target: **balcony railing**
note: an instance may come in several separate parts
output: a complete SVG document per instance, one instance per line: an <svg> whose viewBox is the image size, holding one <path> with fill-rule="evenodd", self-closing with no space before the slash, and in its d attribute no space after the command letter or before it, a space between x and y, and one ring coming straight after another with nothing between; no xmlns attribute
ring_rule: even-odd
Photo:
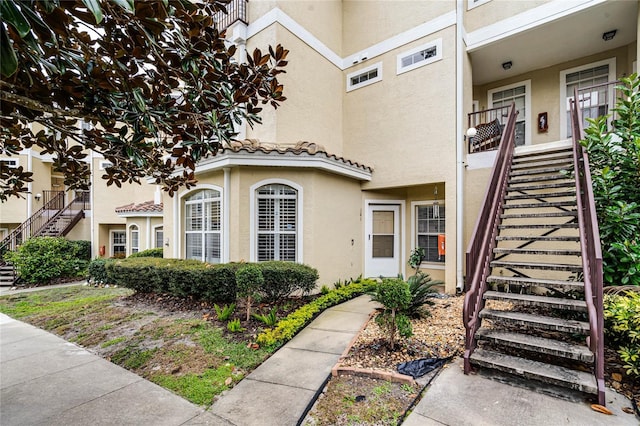
<svg viewBox="0 0 640 426"><path fill-rule="evenodd" d="M214 16L214 20L216 23L218 31L222 31L225 30L235 22L240 21L247 24L247 0L233 0L226 5L227 13L219 12Z"/></svg>
<svg viewBox="0 0 640 426"><path fill-rule="evenodd" d="M468 153L472 153L498 149L499 145L509 112L510 106L504 106L475 112L468 114L468 129L473 128L476 130L475 136L468 138Z"/></svg>
<svg viewBox="0 0 640 426"><path fill-rule="evenodd" d="M608 120L609 126L617 117L617 113L612 109L620 95L620 91L616 88L621 82L615 81L582 88L575 89L574 97L569 98L567 102L572 102L574 98L578 100L577 104L580 111L580 115L582 120L581 124L585 129L589 125L586 119L590 118L594 119L600 116L611 114ZM568 130L568 135L570 138L573 133L573 124L570 116Z"/></svg>

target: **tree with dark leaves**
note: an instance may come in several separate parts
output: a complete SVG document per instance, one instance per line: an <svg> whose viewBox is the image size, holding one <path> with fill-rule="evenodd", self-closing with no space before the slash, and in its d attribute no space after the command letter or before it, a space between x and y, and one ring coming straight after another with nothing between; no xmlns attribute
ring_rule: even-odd
<svg viewBox="0 0 640 426"><path fill-rule="evenodd" d="M54 157L54 170L65 175L65 185L72 189L88 189L90 169L87 159L89 149L100 154L112 164L103 175L108 185L137 182L150 177L172 195L180 186L193 186L197 161L216 153L235 136L234 123L258 124L262 104L270 104L276 108L285 98L277 76L284 71L288 51L279 45L265 53L257 49L242 63L236 60L236 47L224 41L224 33L216 28L215 14L225 13L228 0L209 0L203 3L187 0L1 0L0 5L0 156L16 155L25 149L34 148ZM0 161L0 201L25 192L32 175L21 167L12 168Z"/></svg>

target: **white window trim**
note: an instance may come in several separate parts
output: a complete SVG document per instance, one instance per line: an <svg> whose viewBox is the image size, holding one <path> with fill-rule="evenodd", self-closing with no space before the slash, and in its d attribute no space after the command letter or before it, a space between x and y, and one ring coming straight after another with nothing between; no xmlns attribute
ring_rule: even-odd
<svg viewBox="0 0 640 426"><path fill-rule="evenodd" d="M531 145L532 141L532 124L531 117L532 113L531 108L531 99L532 95L531 90L531 79L499 87L488 90L487 95L488 105L488 109L493 108L493 101L492 97L493 93L502 91L521 86L525 86L525 102L526 116L524 117L525 123L525 145Z"/></svg>
<svg viewBox="0 0 640 426"><path fill-rule="evenodd" d="M296 240L296 263L303 263L303 247L304 243L303 236L303 214L304 208L303 187L296 183L289 180L276 178L277 179L268 179L257 182L250 187L250 262L257 262L258 257L257 252L257 237L256 190L264 185L275 184L288 185L297 191L297 206L296 219L297 223Z"/></svg>
<svg viewBox="0 0 640 426"><path fill-rule="evenodd" d="M397 75L414 70L421 67L438 61L443 58L442 45L442 37L431 42L422 45L407 51L401 53L397 55ZM405 67L402 66L402 59L406 57L430 48L435 46L436 50L436 55L421 61Z"/></svg>
<svg viewBox="0 0 640 426"><path fill-rule="evenodd" d="M441 205L446 206L445 199L439 199L435 200L426 200L412 201L410 206L411 210L410 216L411 220L411 251L417 247L416 211L417 206L428 206L433 205L434 201L438 202ZM421 267L424 267L426 269L440 269L444 270L447 263L446 258L444 262L429 262L425 261L421 262ZM445 229L445 239L447 235L447 231ZM446 226L446 220L445 222L445 228Z"/></svg>
<svg viewBox="0 0 640 426"><path fill-rule="evenodd" d="M153 248L164 248L166 237L164 234L164 225L162 224L160 225L153 226L152 231L152 242ZM159 229L162 229L163 235L162 243L160 247L156 247L156 234Z"/></svg>
<svg viewBox="0 0 640 426"><path fill-rule="evenodd" d="M560 139L567 139L567 127L566 100L567 96L566 89L566 79L567 75L579 71L604 65L609 65L609 75L608 79L610 83L616 80L616 59L615 57L595 62L560 71ZM610 103L609 106L609 112L615 106Z"/></svg>
<svg viewBox="0 0 640 426"><path fill-rule="evenodd" d="M99 163L99 168L100 170L104 170L108 167L114 166L113 165L113 163L107 160L101 160Z"/></svg>
<svg viewBox="0 0 640 426"><path fill-rule="evenodd" d="M221 228L220 232L221 236L221 249L220 262L224 264L227 255L225 251L225 241L228 237L229 232L224 227L223 217L225 209L229 208L224 204L224 191L222 187L216 185L206 184L198 184L195 188L185 191L178 196L177 203L173 205L177 207L177 226L174 225L174 247L174 253L178 253L178 255L173 257L186 258L186 249L185 245L186 239L186 235L185 224L183 223L184 215L184 199L196 192L203 190L210 189L218 191L220 194L221 214ZM167 236L163 235L166 241ZM181 250L185 248L184 252Z"/></svg>
<svg viewBox="0 0 640 426"><path fill-rule="evenodd" d="M126 246L127 255L129 256L134 253L133 250L134 249L133 244L133 232L137 232L138 236L138 246L137 248L138 252L141 251L140 243L141 241L141 236L140 227L137 223L133 223L128 225L127 234L127 248Z"/></svg>
<svg viewBox="0 0 640 426"><path fill-rule="evenodd" d="M470 10L487 3L491 1L493 0L476 0L478 1L471 0L467 0L467 10Z"/></svg>
<svg viewBox="0 0 640 426"><path fill-rule="evenodd" d="M7 163L8 167L11 168L18 168L19 166L19 158L11 157L0 157L0 161Z"/></svg>
<svg viewBox="0 0 640 426"><path fill-rule="evenodd" d="M125 236L125 256L126 254L128 249L128 245L126 240L127 236L127 230L123 228L121 229L111 229L109 232L109 240L110 250L109 252L111 257L115 256L114 249L113 238L113 234L117 232L124 232Z"/></svg>
<svg viewBox="0 0 640 426"><path fill-rule="evenodd" d="M382 81L383 77L383 69L382 62L378 62L374 64L365 68L363 68L348 74L346 82L346 91L348 92ZM373 70L378 70L378 75L373 78L360 83L355 84L355 85L351 83L352 78L359 75L368 73Z"/></svg>

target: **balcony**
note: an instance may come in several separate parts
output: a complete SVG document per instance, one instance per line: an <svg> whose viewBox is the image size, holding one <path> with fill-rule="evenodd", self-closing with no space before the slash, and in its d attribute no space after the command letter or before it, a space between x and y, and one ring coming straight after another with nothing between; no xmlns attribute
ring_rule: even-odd
<svg viewBox="0 0 640 426"><path fill-rule="evenodd" d="M217 26L218 31L222 32L237 21L247 24L247 0L232 0L226 5L227 13L219 12L214 16L214 20Z"/></svg>

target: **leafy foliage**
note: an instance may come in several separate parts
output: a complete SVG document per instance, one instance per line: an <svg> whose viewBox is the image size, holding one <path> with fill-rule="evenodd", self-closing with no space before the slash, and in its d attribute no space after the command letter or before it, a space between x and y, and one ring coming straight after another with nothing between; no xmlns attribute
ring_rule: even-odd
<svg viewBox="0 0 640 426"><path fill-rule="evenodd" d="M240 297L244 297L246 300L246 320L248 321L251 316L251 305L252 301L256 296L259 290L264 284L264 278L260 268L254 264L248 264L239 268L236 272L236 278L237 292Z"/></svg>
<svg viewBox="0 0 640 426"><path fill-rule="evenodd" d="M274 347L283 344L292 338L303 328L317 315L324 310L330 307L351 299L364 293L366 293L374 289L377 282L367 279L358 279L337 289L331 290L308 304L301 307L278 322L275 328L266 330L257 336L257 342L263 346Z"/></svg>
<svg viewBox="0 0 640 426"><path fill-rule="evenodd" d="M305 294L313 290L319 277L317 270L306 265L289 262L275 261L263 262L258 264L264 278L264 285L261 292L268 301L276 301L284 299L297 291L301 292Z"/></svg>
<svg viewBox="0 0 640 426"><path fill-rule="evenodd" d="M231 332L240 332L246 330L241 325L240 319L236 318L227 322L227 329Z"/></svg>
<svg viewBox="0 0 640 426"><path fill-rule="evenodd" d="M106 263L112 261L112 259L99 258L95 258L90 261L87 269L90 280L94 283L105 284L109 282L107 273L106 268Z"/></svg>
<svg viewBox="0 0 640 426"><path fill-rule="evenodd" d="M614 347L618 348L618 352L623 360L628 375L634 376L640 380L640 293L630 291L625 295L607 295L604 300L605 310L604 309L605 328L606 336Z"/></svg>
<svg viewBox="0 0 640 426"><path fill-rule="evenodd" d="M640 107L640 79L634 74L621 80L621 85L617 86L619 97L615 108L616 118L612 123L612 129L607 124L608 117L589 119L590 125L585 131L585 139L581 142L588 152L604 262L604 281L607 285L640 284L640 278L637 271L637 261L640 250L640 184Z"/></svg>
<svg viewBox="0 0 640 426"><path fill-rule="evenodd" d="M225 321L229 319L235 310L237 304L233 303L231 304L225 305L221 307L216 304L214 304L214 309L216 313L216 319L219 321Z"/></svg>
<svg viewBox="0 0 640 426"><path fill-rule="evenodd" d="M267 314L257 313L252 314L252 317L260 321L269 327L274 327L278 320L277 315L278 307L274 306Z"/></svg>
<svg viewBox="0 0 640 426"><path fill-rule="evenodd" d="M145 250L134 253L129 256L130 258L143 257L149 257L162 258L163 256L163 248L153 248Z"/></svg>
<svg viewBox="0 0 640 426"><path fill-rule="evenodd" d="M424 305L431 305L434 303L429 300L437 291L436 287L445 284L440 280L433 280L430 275L421 271L417 271L416 274L408 278L407 283L409 287L409 291L411 295L411 299L405 311L410 317L417 318L428 315L428 312Z"/></svg>
<svg viewBox="0 0 640 426"><path fill-rule="evenodd" d="M372 300L379 302L383 305L383 309L381 313L376 316L376 322L381 328L385 329L388 335L388 342L391 350L395 350L396 332L402 337L410 337L412 334L411 324L408 318L404 313L411 302L411 294L409 290L409 285L401 279L396 278L392 279L384 279L376 287L375 291L371 292Z"/></svg>
<svg viewBox="0 0 640 426"><path fill-rule="evenodd" d="M189 187L195 183L194 171L199 160L215 154L235 136L234 124L244 121L250 125L260 122L259 114L264 103L276 107L286 99L277 77L286 65L287 50L279 45L265 53L258 49L249 54L245 63L237 62L235 45L225 43L224 34L216 26L216 14L225 13L229 0L192 1L188 0L35 0L31 1L3 0L0 4L0 50L2 54L0 89L0 156L14 155L26 148L37 148L54 158L54 170L65 174L64 184L71 189L88 189L90 166L84 161L89 149L101 154L111 163L103 176L108 185L139 181L150 175L172 195L182 185ZM0 163L0 200L26 192L33 173ZM34 123L45 129L34 134L30 127Z"/></svg>
<svg viewBox="0 0 640 426"><path fill-rule="evenodd" d="M89 263L86 259L86 244L79 244L61 237L35 237L26 241L14 252L5 253L4 258L16 267L19 277L32 284L47 283L54 279L64 277L79 277L84 275Z"/></svg>

